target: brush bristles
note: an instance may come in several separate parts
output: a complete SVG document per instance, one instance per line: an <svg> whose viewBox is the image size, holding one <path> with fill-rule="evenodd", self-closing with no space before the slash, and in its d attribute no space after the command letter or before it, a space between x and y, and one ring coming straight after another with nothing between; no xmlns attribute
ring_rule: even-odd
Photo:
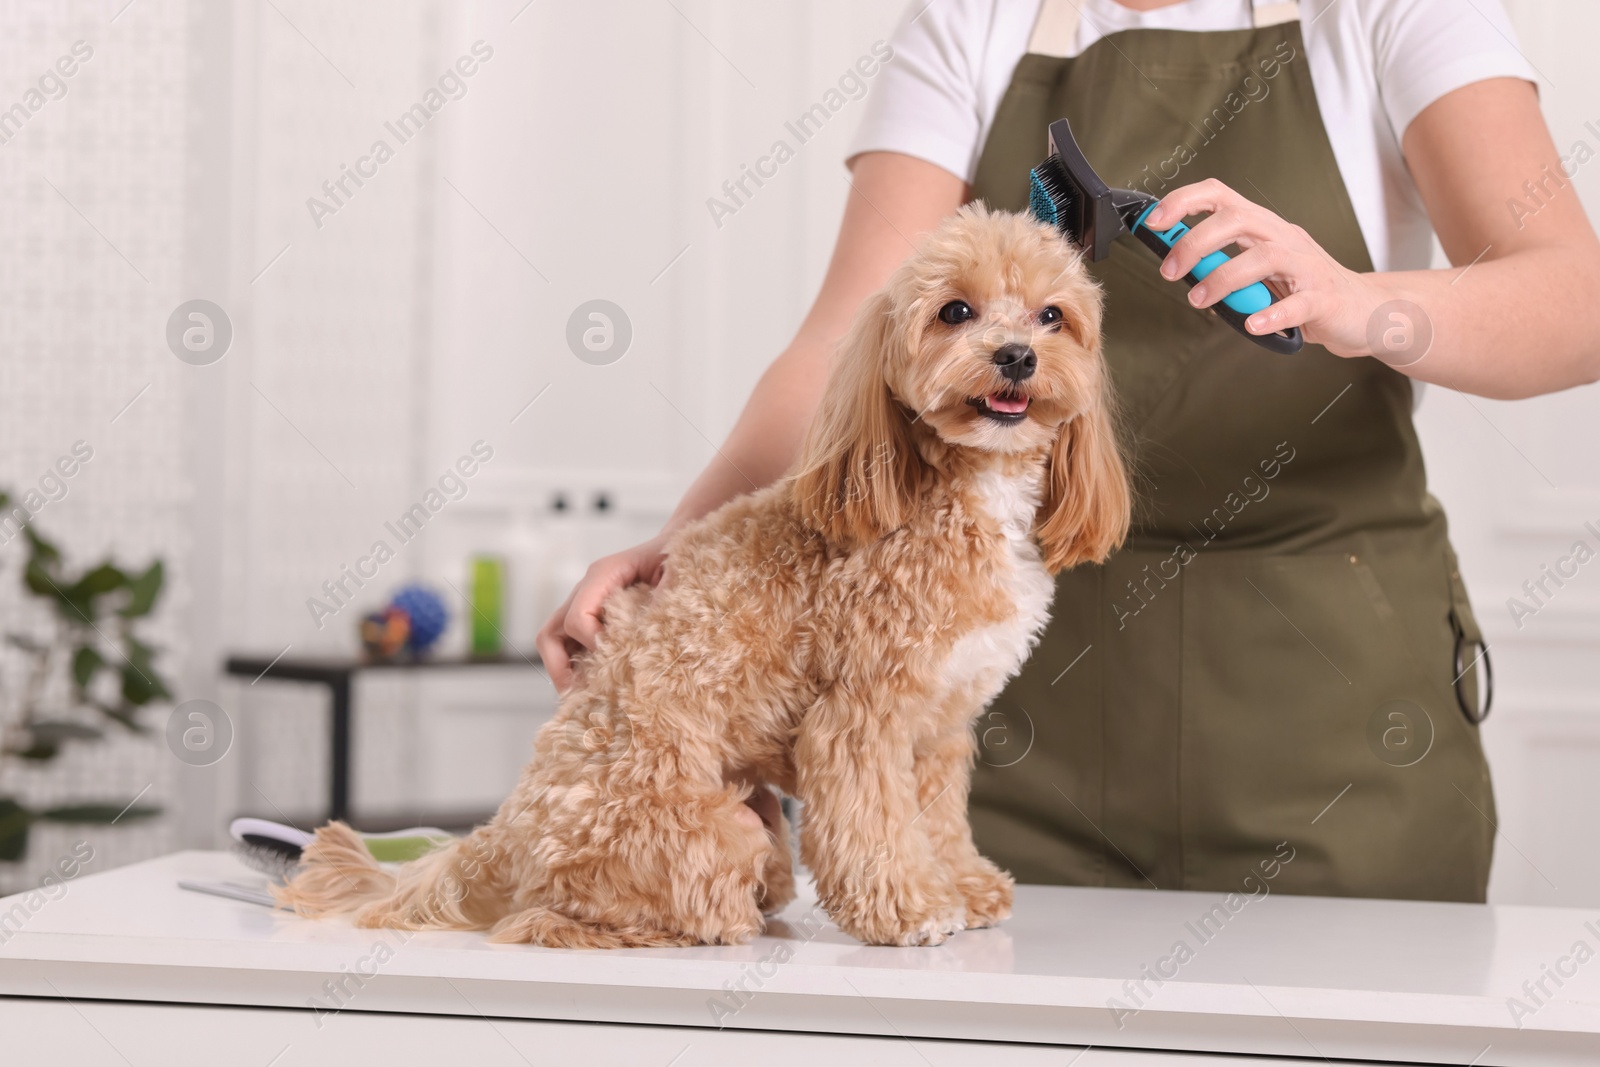
<svg viewBox="0 0 1600 1067"><path fill-rule="evenodd" d="M1057 224L1057 213L1054 203L1045 187L1037 170L1032 170L1030 176L1029 209L1032 215L1040 221L1052 225Z"/></svg>
<svg viewBox="0 0 1600 1067"><path fill-rule="evenodd" d="M252 835L251 840L237 841L232 846L233 853L247 866L281 884L285 883L298 869L301 849L285 843Z"/></svg>
<svg viewBox="0 0 1600 1067"><path fill-rule="evenodd" d="M1066 178L1063 165L1053 154L1030 172L1029 211L1039 220L1055 227L1076 241L1078 235L1071 233L1070 224L1075 197L1071 184Z"/></svg>

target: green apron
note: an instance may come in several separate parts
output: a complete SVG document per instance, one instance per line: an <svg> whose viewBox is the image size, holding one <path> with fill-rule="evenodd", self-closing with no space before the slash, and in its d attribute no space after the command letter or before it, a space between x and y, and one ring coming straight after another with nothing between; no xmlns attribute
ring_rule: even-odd
<svg viewBox="0 0 1600 1067"><path fill-rule="evenodd" d="M1492 855L1494 802L1476 725L1476 670L1458 671L1459 647L1480 641L1439 508L1427 491L1408 379L1373 359L1341 359L1312 344L1292 358L1268 353L1188 304L1185 285L1162 280L1149 250L1127 239L1093 270L1106 290L1105 344L1138 501L1129 543L1104 566L1083 566L1060 576L1051 622L1028 664L981 720L971 814L978 847L1025 882L1251 892L1270 869L1273 892L1483 901ZM1294 4L1257 5L1256 29L1204 33L1149 29L1115 32L1073 58L1045 53L1040 38L1071 44L1077 0L1047 0L984 146L971 195L1001 209L1025 210L1029 169L1043 157L1048 122L1068 117L1087 157L1107 183L1162 193L1211 176L1305 228L1337 261L1356 272L1374 269L1321 119Z"/></svg>

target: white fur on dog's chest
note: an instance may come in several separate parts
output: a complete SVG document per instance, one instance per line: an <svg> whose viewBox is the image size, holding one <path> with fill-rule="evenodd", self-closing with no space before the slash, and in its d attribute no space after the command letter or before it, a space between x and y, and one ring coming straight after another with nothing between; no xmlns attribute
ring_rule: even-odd
<svg viewBox="0 0 1600 1067"><path fill-rule="evenodd" d="M1040 499L1040 478L1036 471L1033 476L1008 476L993 471L980 476L976 504L1000 525L1008 549L991 577L1015 609L1007 619L972 631L956 641L940 673L948 690L976 685L995 690L1019 669L1047 620L1055 586L1032 534Z"/></svg>

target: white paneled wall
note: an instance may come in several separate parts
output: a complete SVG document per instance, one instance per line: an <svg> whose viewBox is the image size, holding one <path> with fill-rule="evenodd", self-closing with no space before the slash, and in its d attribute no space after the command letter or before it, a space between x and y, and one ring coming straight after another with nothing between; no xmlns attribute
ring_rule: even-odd
<svg viewBox="0 0 1600 1067"><path fill-rule="evenodd" d="M431 349L438 129L426 127L404 144L385 128L437 78L441 40L437 4L412 0L400 3L240 5L236 45L249 73L234 82L239 235L230 266L233 303L240 311L240 352L228 359L227 479L244 490L228 513L224 566L229 646L300 655L351 650L358 613L424 569L417 547L397 545L369 601L344 607L319 628L306 603L368 549L417 497L429 419L424 380ZM325 766L320 692L266 684L225 688L243 724L235 778L222 803L263 815L316 810ZM376 682L362 685L361 706L384 714L379 723L364 715L363 755L394 754L394 737L411 735L412 692ZM394 154L361 186L346 178L343 193L322 188L357 166L380 138ZM404 779L405 759L390 758L365 783L381 789ZM336 210L313 218L312 197ZM447 110L428 125L451 121Z"/></svg>
<svg viewBox="0 0 1600 1067"><path fill-rule="evenodd" d="M162 555L169 565L164 611L144 635L165 650L158 664L170 679L182 668L188 642L182 619L195 587L186 561L195 541L186 519L193 488L185 463L184 405L191 368L178 363L162 346L162 328L182 289L187 10L181 0L152 0L137 19L117 19L99 2L0 4L0 106L12 120L0 150L0 485L17 493L30 488L80 439L94 455L36 517L37 529L60 544L74 570L113 554L131 568ZM39 806L75 802L172 804L175 763L158 742L115 731L105 745L73 746L47 766L0 758L0 793ZM91 841L97 870L171 847L171 821L114 827L36 826L28 860L16 870L0 864L0 893L33 881L82 837ZM0 548L0 633L42 634L53 617L18 589L24 549L20 538ZM10 110L78 45L74 74L16 130ZM0 696L11 709L23 665L12 648L0 644Z"/></svg>
<svg viewBox="0 0 1600 1067"><path fill-rule="evenodd" d="M1513 596L1533 605L1522 587L1570 553L1577 540L1600 552L1600 537L1585 526L1600 528L1600 386L1519 402L1494 402L1431 389L1419 413L1432 483L1452 516L1452 531L1496 671L1497 704L1483 730L1496 786L1500 826L1490 892L1493 900L1591 906L1600 902L1600 855L1594 828L1600 816L1600 616L1600 560L1589 565L1547 599L1536 615L1516 621L1507 603ZM1541 102L1558 148L1566 155L1581 141L1600 154L1600 84L1587 42L1600 32L1600 12L1593 5L1508 1L1525 55L1541 74ZM1600 162L1578 168L1563 195L1580 195L1592 221L1600 218Z"/></svg>

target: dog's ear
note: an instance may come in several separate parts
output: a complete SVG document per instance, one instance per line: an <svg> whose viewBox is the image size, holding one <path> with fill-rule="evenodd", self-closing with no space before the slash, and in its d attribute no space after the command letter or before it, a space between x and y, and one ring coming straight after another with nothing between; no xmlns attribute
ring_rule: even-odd
<svg viewBox="0 0 1600 1067"><path fill-rule="evenodd" d="M864 302L843 342L808 434L793 478L793 491L806 520L830 541L849 548L870 543L907 522L920 494L924 463L913 442L909 416L890 392L885 372L899 345L889 294L884 290Z"/></svg>
<svg viewBox="0 0 1600 1067"><path fill-rule="evenodd" d="M1049 456L1045 497L1039 513L1038 537L1048 569L1053 573L1084 562L1103 562L1126 538L1130 521L1130 490L1107 403L1103 399L1062 427Z"/></svg>

